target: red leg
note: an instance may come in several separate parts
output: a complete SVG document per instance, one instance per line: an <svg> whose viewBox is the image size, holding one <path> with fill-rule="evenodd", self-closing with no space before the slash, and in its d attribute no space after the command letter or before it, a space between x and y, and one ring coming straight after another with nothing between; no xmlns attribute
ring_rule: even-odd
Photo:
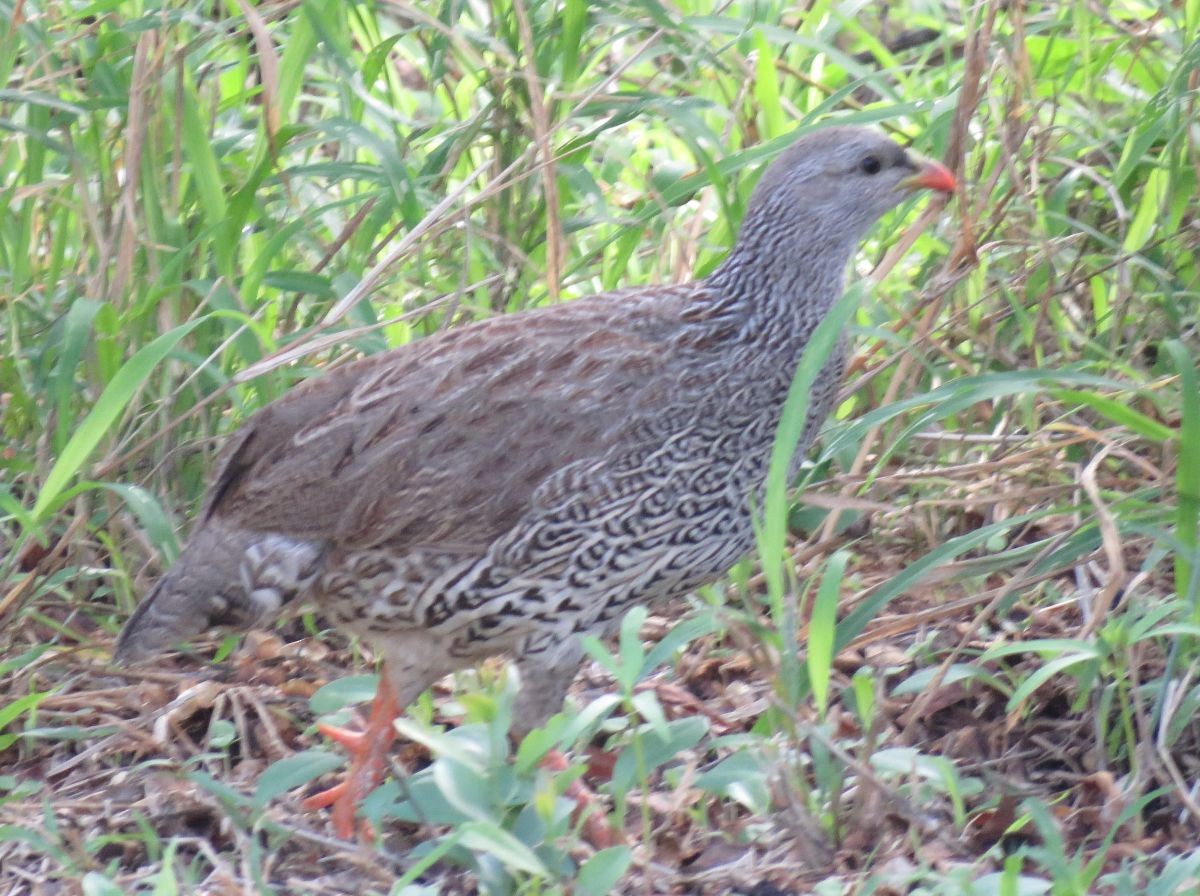
<svg viewBox="0 0 1200 896"><path fill-rule="evenodd" d="M342 839L350 839L354 833L356 812L362 800L383 780L389 748L396 737L393 722L401 712L385 670L380 679L367 728L362 733L322 724L317 728L326 736L345 747L352 757L351 765L344 779L334 786L303 801L304 807L310 809L323 808L333 804L332 820L335 833Z"/></svg>
<svg viewBox="0 0 1200 896"><path fill-rule="evenodd" d="M595 807L596 795L582 780L578 779L570 784L565 793L577 803L572 817L578 819L582 814L585 818L583 828L583 836L595 849L604 849L623 841L623 837L608 824L605 814ZM568 768L569 762L559 750L550 750L540 762L542 767L552 771L562 771Z"/></svg>

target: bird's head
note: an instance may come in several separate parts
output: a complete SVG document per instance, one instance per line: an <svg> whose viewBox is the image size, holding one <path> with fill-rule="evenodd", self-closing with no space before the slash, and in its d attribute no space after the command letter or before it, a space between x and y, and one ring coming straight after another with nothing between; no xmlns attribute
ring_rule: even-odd
<svg viewBox="0 0 1200 896"><path fill-rule="evenodd" d="M902 146L873 129L856 126L839 126L819 129L800 138L769 166L752 194L749 216L770 220L776 227L789 221L803 221L806 227L820 221L826 230L825 236L839 236L848 242L857 242L878 218L902 202L912 192L926 188L950 194L955 188L955 179L946 167Z"/></svg>

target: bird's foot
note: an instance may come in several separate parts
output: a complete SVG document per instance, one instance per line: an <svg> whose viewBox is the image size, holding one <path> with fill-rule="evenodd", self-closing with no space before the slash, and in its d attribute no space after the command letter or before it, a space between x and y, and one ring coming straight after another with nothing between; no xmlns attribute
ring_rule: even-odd
<svg viewBox="0 0 1200 896"><path fill-rule="evenodd" d="M381 678L367 727L361 732L328 725L319 725L318 730L327 737L343 746L351 756L351 764L344 779L337 784L304 800L302 804L306 809L318 809L333 806L332 821L335 834L342 839L351 839L355 832L355 817L362 800L380 784L384 778L389 748L397 736L393 724L400 711L386 675ZM369 828L363 828L369 838Z"/></svg>
<svg viewBox="0 0 1200 896"><path fill-rule="evenodd" d="M576 806L572 814L573 820L583 819L582 833L585 840L597 849L604 849L625 841L623 835L609 823L606 814L598 804L598 795L581 779L576 779L567 788L564 794L575 800ZM541 761L541 766L551 771L564 772L569 766L569 762L563 753L557 750L550 750Z"/></svg>

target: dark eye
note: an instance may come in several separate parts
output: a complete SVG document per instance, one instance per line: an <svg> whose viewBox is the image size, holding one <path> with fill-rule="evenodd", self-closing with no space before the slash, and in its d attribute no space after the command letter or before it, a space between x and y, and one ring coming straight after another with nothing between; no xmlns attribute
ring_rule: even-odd
<svg viewBox="0 0 1200 896"><path fill-rule="evenodd" d="M869 175L875 175L881 170L882 164L878 158L872 155L867 155L859 164L860 170Z"/></svg>

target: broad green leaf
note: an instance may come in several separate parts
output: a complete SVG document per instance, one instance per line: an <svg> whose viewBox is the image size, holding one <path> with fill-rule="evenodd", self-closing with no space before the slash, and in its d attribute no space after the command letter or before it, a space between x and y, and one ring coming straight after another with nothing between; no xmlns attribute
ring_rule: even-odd
<svg viewBox="0 0 1200 896"><path fill-rule="evenodd" d="M694 747L708 730L707 720L702 717L686 717L668 722L666 737L662 736L648 726L635 735L638 741L623 748L614 767L612 785L617 794L627 792L632 783L644 772L648 774L675 757L682 751Z"/></svg>
<svg viewBox="0 0 1200 896"><path fill-rule="evenodd" d="M305 785L319 777L340 767L344 764L343 758L335 753L318 750L306 750L278 760L267 767L258 780L253 799L253 805L259 808L265 807L269 801L288 791Z"/></svg>
<svg viewBox="0 0 1200 896"><path fill-rule="evenodd" d="M81 882L83 896L125 896L125 891L111 879L95 871L90 871L83 875Z"/></svg>
<svg viewBox="0 0 1200 896"><path fill-rule="evenodd" d="M549 875L548 870L532 849L516 838L513 834L493 823L484 821L471 821L463 824L459 829L459 841L462 845L474 850L485 852L497 858L508 868L544 877Z"/></svg>
<svg viewBox="0 0 1200 896"><path fill-rule="evenodd" d="M575 881L575 893L579 896L609 896L616 891L616 885L632 864L632 851L630 847L622 845L603 849L592 856L581 866Z"/></svg>
<svg viewBox="0 0 1200 896"><path fill-rule="evenodd" d="M487 796L488 788L488 779L484 770L473 769L446 757L441 757L433 763L433 777L439 792L449 804L469 818L484 822L495 822Z"/></svg>
<svg viewBox="0 0 1200 896"><path fill-rule="evenodd" d="M378 687L379 676L371 674L346 676L328 683L313 693L309 700L309 708L318 715L324 715L336 712L353 704L373 700Z"/></svg>
<svg viewBox="0 0 1200 896"><path fill-rule="evenodd" d="M747 750L742 750L730 755L696 777L695 786L710 793L731 798L756 814L768 812L771 805L769 764Z"/></svg>
<svg viewBox="0 0 1200 896"><path fill-rule="evenodd" d="M476 725L462 726L451 732L438 731L401 716L392 723L401 736L424 746L436 755L451 759L479 774L483 774L488 764L488 751L485 745L476 735L481 726Z"/></svg>

